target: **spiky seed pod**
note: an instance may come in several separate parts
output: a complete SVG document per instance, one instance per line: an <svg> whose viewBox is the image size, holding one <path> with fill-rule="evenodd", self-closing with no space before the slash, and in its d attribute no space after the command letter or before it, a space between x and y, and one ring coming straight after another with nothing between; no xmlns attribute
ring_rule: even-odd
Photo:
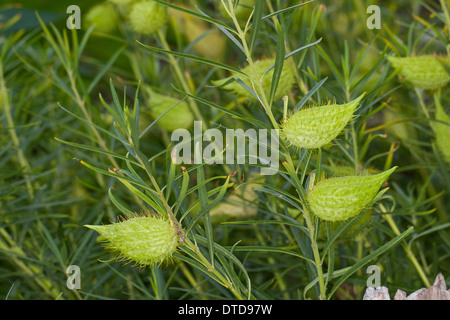
<svg viewBox="0 0 450 320"><path fill-rule="evenodd" d="M85 22L88 27L94 26L95 30L99 32L106 33L110 33L116 29L118 19L117 14L113 6L109 3L103 3L96 5L89 10L85 17Z"/></svg>
<svg viewBox="0 0 450 320"><path fill-rule="evenodd" d="M444 64L447 64L450 68L449 60L447 57L443 58L431 55L423 55L425 56L411 57L388 57L388 59L394 68L400 68L399 73L406 81L419 88L430 90L436 90L448 84L450 80L450 76L445 69Z"/></svg>
<svg viewBox="0 0 450 320"><path fill-rule="evenodd" d="M363 209L367 207L377 194L380 188L397 167L394 167L386 171L375 175L352 176L340 177L326 179L319 181L307 195L307 199L312 212L320 218L327 221L341 221L352 217L360 213Z"/></svg>
<svg viewBox="0 0 450 320"><path fill-rule="evenodd" d="M437 122L432 124L432 128L435 134L436 140L436 144L438 148L442 154L446 162L450 164L450 117L445 112L441 104L439 102L436 107L435 119L439 121L445 122L447 124Z"/></svg>
<svg viewBox="0 0 450 320"><path fill-rule="evenodd" d="M132 7L128 16L130 24L133 30L141 34L147 35L151 35L155 33L165 24L166 20L166 12L164 7L156 2L152 0L147 0L135 3Z"/></svg>
<svg viewBox="0 0 450 320"><path fill-rule="evenodd" d="M137 265L144 266L151 266L162 262L170 258L175 251L179 243L179 237L177 232L177 228L168 221L155 216L144 215L131 217L123 221L107 225L86 225L86 227L97 231L101 236L101 240L106 241L106 248L118 253L118 260L133 260Z"/></svg>
<svg viewBox="0 0 450 320"><path fill-rule="evenodd" d="M178 129L187 129L193 124L194 118L186 102L182 101L180 103L158 120L157 124L161 127L169 131L172 131ZM172 97L152 92L150 96L150 113L153 119L156 119L174 105L180 101L180 100Z"/></svg>
<svg viewBox="0 0 450 320"><path fill-rule="evenodd" d="M294 114L286 119L282 126L281 136L294 146L302 148L319 148L328 144L340 134L352 117L364 95L363 94L351 102L342 105L336 104L330 104L316 107L304 108Z"/></svg>
<svg viewBox="0 0 450 320"><path fill-rule="evenodd" d="M278 99L287 94L292 88L294 84L294 66L291 59L288 59L284 62L281 76L273 99ZM267 69L275 63L275 58L269 58L267 59L259 60L254 63L257 79L261 79ZM224 88L233 92L239 96L245 97L249 99L256 100L254 96L238 83L234 81L225 86ZM271 86L274 69L273 69L262 78L262 86L265 94L269 95ZM248 86L253 89L253 86L250 80L239 75L233 75L232 78L239 78ZM232 77L230 77L212 82L216 85L221 85L227 82ZM250 66L247 66L240 70L248 75L252 75L252 70ZM256 93L261 96L261 93L257 89ZM256 89L259 88L255 85Z"/></svg>

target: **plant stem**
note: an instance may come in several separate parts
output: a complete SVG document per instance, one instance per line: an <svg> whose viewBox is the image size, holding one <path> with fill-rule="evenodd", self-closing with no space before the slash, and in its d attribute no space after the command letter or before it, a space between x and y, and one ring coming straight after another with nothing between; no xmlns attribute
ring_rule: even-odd
<svg viewBox="0 0 450 320"><path fill-rule="evenodd" d="M449 31L450 33L450 17L449 10L444 0L440 0L440 3L445 17L447 29L447 34L449 34L449 35L449 39L450 41L450 36Z"/></svg>
<svg viewBox="0 0 450 320"><path fill-rule="evenodd" d="M430 287L431 285L425 273L420 264L416 258L412 250L408 244L404 241L402 241L402 245L407 255L407 256L413 264L419 275L426 287ZM401 233L391 215L387 214L384 214L383 216L385 220L386 220L396 236L400 235ZM380 208L383 213L387 212L386 208L381 204L380 203Z"/></svg>
<svg viewBox="0 0 450 320"><path fill-rule="evenodd" d="M250 80L254 86L256 85L258 90L254 90L258 93L256 94L262 99L260 102L265 110L274 128L275 129L279 129L278 123L276 121L271 110L271 106L262 85L261 79L258 79L258 75L256 71L256 67L251 55L251 51L248 46L246 39L246 34L242 30L236 17L234 13L232 1L228 0L229 5L231 10L230 11L233 22L244 49L244 53L246 57L253 75L250 75Z"/></svg>
<svg viewBox="0 0 450 320"><path fill-rule="evenodd" d="M170 63L175 72L176 75L182 86L184 91L190 94L193 94L183 74L176 58L172 55L168 55ZM188 99L190 107L196 118L202 121L202 125L204 130L208 129L206 122L205 122L196 102L192 99ZM169 46L163 33L161 29L158 32L158 37L162 45L165 50L170 50L170 46Z"/></svg>
<svg viewBox="0 0 450 320"><path fill-rule="evenodd" d="M318 247L316 239L314 238L315 228L311 220L311 215L308 209L305 207L304 215L311 241L311 245L313 252L314 259L317 272L318 279L319 285L319 293L320 291L319 300L326 300L326 292L325 281L323 271L322 264Z"/></svg>
<svg viewBox="0 0 450 320"><path fill-rule="evenodd" d="M54 299L61 295L59 293L48 279L41 279L43 274L43 270L36 266L32 265L29 266L22 261L19 257L26 257L26 255L23 251L3 228L0 228L0 234L3 236L7 243L3 242L0 237L0 249L6 252L11 254L11 260L28 276L36 282L38 286L42 288L48 295Z"/></svg>
<svg viewBox="0 0 450 320"><path fill-rule="evenodd" d="M191 242L187 237L185 240L185 244L187 248L188 248L193 252L194 252L201 262L207 269L210 272L218 279L220 284L232 292L235 297L240 300L244 300L244 299L236 289L233 285L231 281L223 276L220 272L217 271L214 267L203 255L200 251L198 247Z"/></svg>
<svg viewBox="0 0 450 320"><path fill-rule="evenodd" d="M24 174L27 191L31 200L34 200L34 195L33 186L30 180L28 175L32 173L31 167L21 148L20 141L15 130L15 126L13 118L8 92L4 78L3 73L3 68L0 63L0 100L4 106L8 129L12 141L17 151L17 158L20 165L25 170L25 174Z"/></svg>
<svg viewBox="0 0 450 320"><path fill-rule="evenodd" d="M253 85L257 87L258 96L261 98L260 102L265 110L272 124L273 128L278 130L279 126L272 112L270 104L262 85L261 79L258 79L258 75L256 71L255 65L251 56L251 52L246 41L246 34L243 32L235 15L233 7L232 0L228 0L228 10L233 21L237 32L243 46L245 54L251 70L250 80ZM311 220L311 216L308 209L304 207L304 215L311 240L311 244L313 252L315 264L318 276L320 292L319 298L322 300L326 300L326 290L321 260L317 244L314 237L314 232L315 228ZM293 162L289 154L287 154L286 159L290 166L294 167ZM302 196L299 192L299 196L302 197Z"/></svg>
<svg viewBox="0 0 450 320"><path fill-rule="evenodd" d="M427 119L430 119L430 116L428 111L424 102L423 96L419 89L416 87L414 87L414 90L418 98L420 106L421 106L423 112Z"/></svg>

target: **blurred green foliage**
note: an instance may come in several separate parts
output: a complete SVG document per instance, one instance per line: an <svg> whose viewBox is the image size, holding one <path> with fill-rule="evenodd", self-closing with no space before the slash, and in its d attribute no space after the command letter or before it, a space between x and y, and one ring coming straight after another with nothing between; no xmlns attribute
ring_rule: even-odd
<svg viewBox="0 0 450 320"><path fill-rule="evenodd" d="M6 0L0 5L0 22L4 25L19 12L21 19L6 29L0 27L0 108L0 298L14 299L232 299L232 294L184 261L144 270L113 261L96 240L96 235L82 225L108 223L121 214L110 195L135 213L147 208L138 197L106 172L111 167L127 168L125 160L97 152L96 148L124 156L128 150L108 133L115 133L111 115L101 102L99 92L107 103L112 103L110 78L124 104L133 106L137 85L141 83L139 95L141 128L149 126L154 119L148 112L150 97L144 87L182 99L174 88L190 89L196 96L251 119L268 123L265 113L257 103L247 101L212 86L212 81L229 76L226 71L187 59L174 59L180 69L178 73L170 56L149 51L135 41L161 48L167 45L173 51L205 56L213 40L225 44L221 62L237 68L244 65L245 57L232 41L205 22L173 14L164 38L140 36L129 31L126 20L118 20L118 30L111 34L102 34L87 28L72 32L66 28L67 5L78 4L83 14L101 1ZM359 170L382 171L396 164L399 168L389 181L390 189L381 202L370 211L371 219L365 216L329 249L323 260L328 272L336 271L336 278L327 278L329 289L338 284L333 299L361 299L366 285L365 267L360 268L341 284L337 282L345 271L412 226L414 232L393 249L367 263L381 265L381 284L411 292L424 286L441 271L447 278L450 274L449 251L450 170L436 147L434 134L430 124L436 107L431 93L413 88L399 79L387 61L387 55L406 56L449 52L449 29L439 1L316 0L300 8L276 16L285 33L287 52L322 39L319 44L294 56L297 67L296 88L289 93L289 111L323 79L327 78L308 100L308 104L332 101L342 103L362 92L368 93L355 124L335 143L323 150L322 160L317 153L298 152L293 155L307 183L318 163L324 176L338 175ZM313 279L306 261L285 252L302 252L299 229L279 222L280 214L303 224L299 210L285 202L286 194L296 194L285 175L269 176L256 201L254 192L239 194L240 203L231 189L226 193L232 204L257 210L256 223L217 224L214 228L214 241L227 249L240 242L233 253L242 261L251 279L255 297L262 299L292 299L317 298L317 288L304 292ZM151 169L161 185L170 179L170 132L155 124L141 138L140 150L151 159ZM209 191L218 189L224 176L237 171L230 181L237 186L251 176L254 168L245 165L233 167L204 166ZM198 115L211 127L218 125L226 128L245 127L248 123L197 101ZM254 57L274 56L276 52L276 24L268 18L255 43ZM367 30L367 7L375 2L381 7L382 29ZM66 268L73 264L81 266L82 290L68 290ZM199 8L215 19L232 25L218 8L219 1L195 1ZM338 224L328 224L315 220L318 244L323 249L330 234L340 229ZM34 14L36 10L52 34L60 34L62 46L52 46ZM265 14L294 5L299 1L265 1ZM239 251L239 245L282 248L275 252ZM448 86L441 91L441 103L449 114L450 96ZM284 104L277 100L273 107L277 122L282 120ZM179 210L183 212L198 199L192 191ZM189 187L194 189L198 181L195 172L190 172ZM195 10L194 1L176 1L180 4ZM82 160L98 169L93 171L73 159ZM219 35L201 44L202 40L215 32ZM178 166L176 176L179 184L183 173ZM173 203L178 199L174 192L167 197ZM76 51L85 40L84 50ZM97 128L85 123L88 118ZM91 148L76 148L74 143Z"/></svg>

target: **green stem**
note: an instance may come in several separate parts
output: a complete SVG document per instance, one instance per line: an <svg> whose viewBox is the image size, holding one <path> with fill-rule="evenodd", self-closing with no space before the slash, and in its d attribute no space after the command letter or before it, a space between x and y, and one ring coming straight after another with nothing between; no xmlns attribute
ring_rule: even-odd
<svg viewBox="0 0 450 320"><path fill-rule="evenodd" d="M418 261L409 245L404 241L403 241L402 245L407 255L407 256L413 264L419 275L426 287L430 287L431 285L423 269ZM401 234L401 233L391 215L387 214L384 214L383 216L395 234L397 236ZM382 204L380 204L380 208L383 213L386 213L387 211Z"/></svg>
<svg viewBox="0 0 450 320"><path fill-rule="evenodd" d="M200 251L198 247L191 242L188 238L187 239L186 237L185 242L186 247L196 254L196 255L200 260L200 261L207 269L210 272L218 279L220 284L232 292L235 297L240 300L244 300L244 299L241 295L236 289L233 285L231 281L223 276L220 272L217 271L214 267L203 255Z"/></svg>
<svg viewBox="0 0 450 320"><path fill-rule="evenodd" d="M262 84L256 72L256 68L251 56L251 52L248 47L246 39L246 35L242 30L234 13L232 0L228 0L228 7L230 14L243 46L246 57L252 72L250 79L253 85L257 87L257 91L261 98L260 102L264 108L271 122L274 129L279 129L279 126L271 110L271 106L264 91ZM318 247L314 237L314 226L311 220L310 214L307 208L305 208L304 212L305 219L311 240L312 249L319 282L320 294L319 298L322 300L326 300L326 291L325 282L323 274L322 263L321 261ZM289 154L287 154L286 159L290 166L294 167L293 162Z"/></svg>
<svg viewBox="0 0 450 320"><path fill-rule="evenodd" d="M168 55L170 63L176 75L182 86L184 91L190 94L193 94L183 74L176 58L172 55ZM192 99L188 99L190 107L196 118L202 121L202 125L204 130L208 129L206 122L205 122L196 102ZM162 45L165 50L170 50L170 46L167 42L162 30L160 29L158 32L158 37Z"/></svg>
<svg viewBox="0 0 450 320"><path fill-rule="evenodd" d="M33 265L28 265L23 262L19 257L26 257L26 255L20 247L16 243L11 237L5 229L0 228L0 233L6 241L7 243L3 242L0 237L0 249L6 252L11 254L11 259L25 274L36 282L36 284L44 290L46 294L55 299L59 297L61 293L55 288L49 280L41 278L44 272L38 267Z"/></svg>
<svg viewBox="0 0 450 320"><path fill-rule="evenodd" d="M447 30L447 34L449 34L449 41L450 39L450 16L448 8L444 1L445 0L440 0L440 3L446 20Z"/></svg>
<svg viewBox="0 0 450 320"><path fill-rule="evenodd" d="M286 291L287 287L285 282L280 273L276 268L274 271L274 276L273 278L277 280L276 282L279 287L281 292L283 292L283 296L285 299L289 299L290 297L288 292ZM256 229L256 235L258 240L261 244L262 245L266 245L264 238L261 233L260 230ZM270 255L267 259L267 260L270 265L275 265L276 260L272 257Z"/></svg>
<svg viewBox="0 0 450 320"><path fill-rule="evenodd" d="M0 63L0 100L4 106L7 123L9 133L12 141L17 151L17 158L20 165L25 170L26 186L30 199L33 200L34 196L33 186L31 182L28 178L28 174L32 173L31 167L21 148L20 141L14 128L15 126L13 118L8 92L4 78L3 73L3 68Z"/></svg>
<svg viewBox="0 0 450 320"><path fill-rule="evenodd" d="M430 116L425 104L424 101L422 94L418 88L416 87L414 87L414 90L419 100L419 103L421 107L423 112L427 119L430 119Z"/></svg>
<svg viewBox="0 0 450 320"><path fill-rule="evenodd" d="M231 17L235 26L239 39L240 39L244 49L244 54L245 54L251 70L252 74L250 75L250 79L253 85L257 87L256 91L262 100L260 100L261 105L262 105L274 128L275 129L279 129L278 123L275 119L271 110L271 106L265 92L262 84L261 79L258 79L258 75L256 71L256 67L251 55L251 51L248 46L246 39L246 34L242 30L236 17L234 13L232 1L228 0L229 7L231 10Z"/></svg>

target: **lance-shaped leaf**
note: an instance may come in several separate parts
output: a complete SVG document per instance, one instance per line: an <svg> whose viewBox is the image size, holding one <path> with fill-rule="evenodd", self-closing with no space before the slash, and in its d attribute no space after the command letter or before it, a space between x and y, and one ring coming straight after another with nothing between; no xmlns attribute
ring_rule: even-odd
<svg viewBox="0 0 450 320"><path fill-rule="evenodd" d="M323 220L332 221L341 221L357 215L370 204L377 194L380 188L397 167L394 167L386 171L375 175L350 176L331 178L319 181L307 195L308 204L313 213Z"/></svg>
<svg viewBox="0 0 450 320"><path fill-rule="evenodd" d="M169 131L173 131L180 128L183 129L187 129L192 126L194 122L194 118L186 102L179 99L164 95L151 91L150 94L149 111L153 119L158 119L157 123L161 127Z"/></svg>
<svg viewBox="0 0 450 320"><path fill-rule="evenodd" d="M261 81L264 92L267 96L270 94L272 83L274 70L273 66L275 63L275 58L271 58L267 59L259 60L254 63L255 71L252 70L251 66L247 66L240 70L247 75L253 75L258 79L254 81ZM287 59L283 65L277 88L274 94L274 99L278 99L285 95L290 91L294 84L295 76L293 63L291 59ZM237 95L240 96L255 100L257 99L250 91L237 82L232 82L224 86L224 88L233 92ZM262 92L259 92L257 82L253 85L249 79L245 78L243 82L246 86L252 89L255 87L257 95L262 96ZM232 78L239 77L239 74L233 74L231 77L218 80L212 83L219 86L224 84ZM270 67L271 69L269 72L265 73Z"/></svg>

